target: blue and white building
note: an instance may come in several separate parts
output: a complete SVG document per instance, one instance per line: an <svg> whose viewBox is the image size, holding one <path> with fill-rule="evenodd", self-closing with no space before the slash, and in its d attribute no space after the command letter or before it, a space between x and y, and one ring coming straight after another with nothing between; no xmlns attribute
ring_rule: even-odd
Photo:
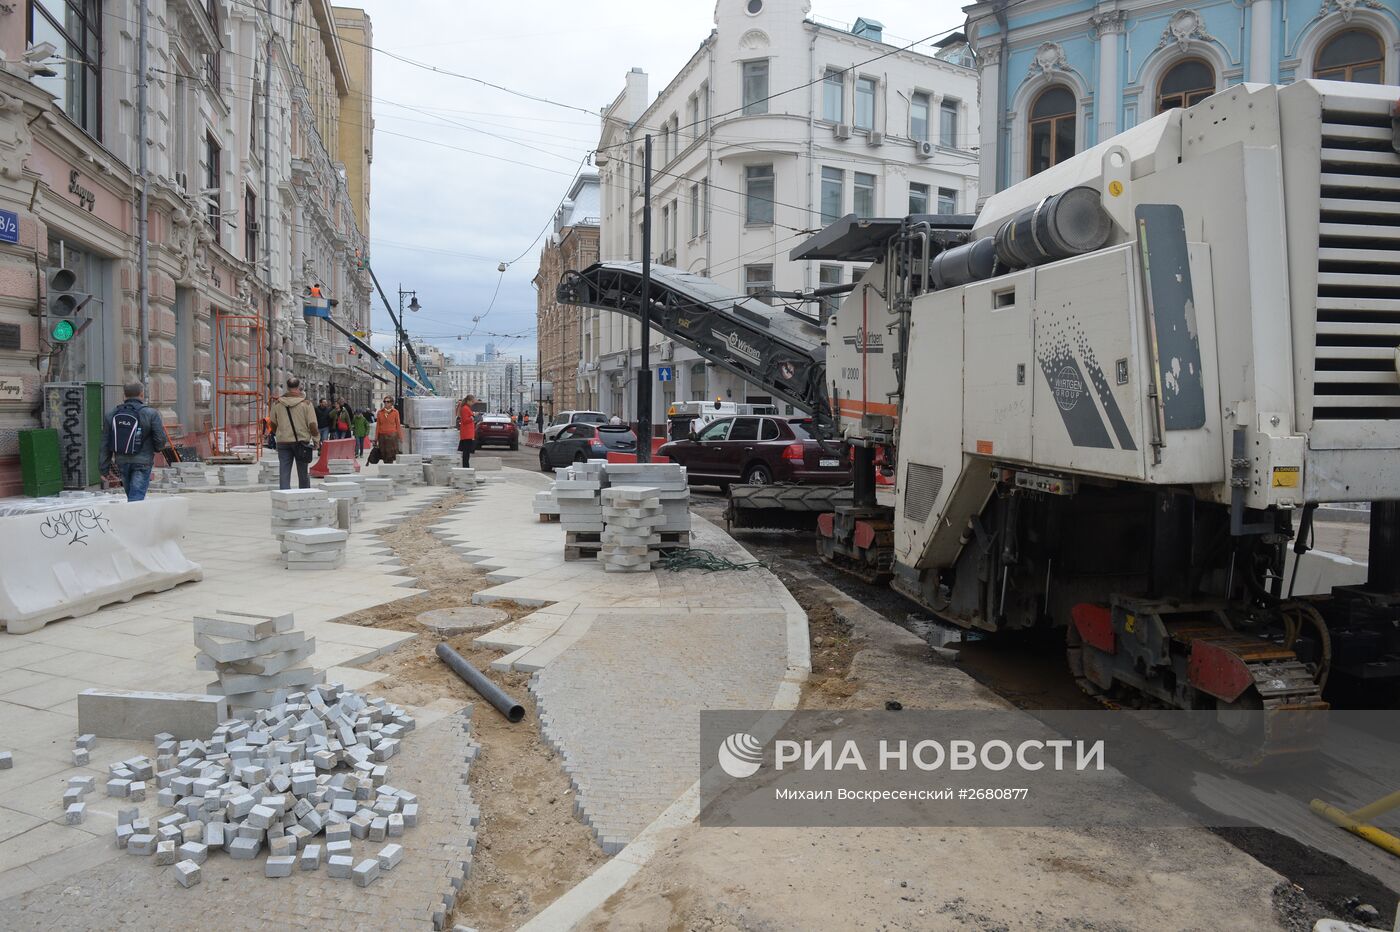
<svg viewBox="0 0 1400 932"><path fill-rule="evenodd" d="M983 196L1005 188L1172 107L1190 104L1238 82L1285 83L1313 77L1376 83L1400 84L1400 4L1395 0L1202 0L1188 6L1181 0L984 0L967 7L967 34L979 68L981 144L979 189Z"/></svg>

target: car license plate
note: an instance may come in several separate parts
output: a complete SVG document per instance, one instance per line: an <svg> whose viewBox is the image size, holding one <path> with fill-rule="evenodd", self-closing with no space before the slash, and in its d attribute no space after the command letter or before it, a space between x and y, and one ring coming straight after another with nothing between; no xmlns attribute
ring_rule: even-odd
<svg viewBox="0 0 1400 932"><path fill-rule="evenodd" d="M818 462L820 467L840 467L840 459L822 459Z"/></svg>

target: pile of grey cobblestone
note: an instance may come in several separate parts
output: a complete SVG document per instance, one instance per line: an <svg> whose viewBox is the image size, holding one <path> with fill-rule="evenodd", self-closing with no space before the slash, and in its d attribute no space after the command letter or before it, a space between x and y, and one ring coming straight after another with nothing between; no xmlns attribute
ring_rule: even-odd
<svg viewBox="0 0 1400 932"><path fill-rule="evenodd" d="M177 741L167 734L156 735L155 758L141 757L112 764L111 768L156 781L158 806L169 811L155 818L140 816L139 806L119 810L116 844L134 856L153 857L157 865L172 867L176 881L186 888L200 882L202 864L220 849L236 860L255 860L266 852L264 876L285 877L296 871L317 871L324 862L330 876L367 886L399 864L405 853L397 839L420 818L417 795L390 785L387 763L416 724L410 715L381 698L368 699L335 683L295 692L279 691L279 701L250 718L226 720L205 740ZM69 792L78 804L92 786L69 785ZM356 843L365 856L356 861Z"/></svg>

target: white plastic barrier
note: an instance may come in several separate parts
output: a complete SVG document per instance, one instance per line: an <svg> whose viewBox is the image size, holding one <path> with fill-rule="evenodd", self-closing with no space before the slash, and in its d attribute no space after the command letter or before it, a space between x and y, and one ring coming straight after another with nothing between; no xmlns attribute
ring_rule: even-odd
<svg viewBox="0 0 1400 932"><path fill-rule="evenodd" d="M142 593L166 590L182 582L202 580L202 568L185 557L178 543L188 523L188 502L181 498L160 498L141 502L77 501L71 507L40 513L0 517L0 620L10 633L23 634L37 630L52 620L87 614L113 602L126 601Z"/></svg>

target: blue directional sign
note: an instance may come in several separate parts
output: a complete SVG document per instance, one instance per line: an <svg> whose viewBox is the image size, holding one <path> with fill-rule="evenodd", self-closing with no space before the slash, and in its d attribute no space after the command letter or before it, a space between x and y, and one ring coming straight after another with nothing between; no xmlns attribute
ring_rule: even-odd
<svg viewBox="0 0 1400 932"><path fill-rule="evenodd" d="M0 242L18 243L18 213L6 210L0 210Z"/></svg>
<svg viewBox="0 0 1400 932"><path fill-rule="evenodd" d="M659 382L668 382L673 380L673 367L669 366L661 366L657 368L657 377Z"/></svg>

